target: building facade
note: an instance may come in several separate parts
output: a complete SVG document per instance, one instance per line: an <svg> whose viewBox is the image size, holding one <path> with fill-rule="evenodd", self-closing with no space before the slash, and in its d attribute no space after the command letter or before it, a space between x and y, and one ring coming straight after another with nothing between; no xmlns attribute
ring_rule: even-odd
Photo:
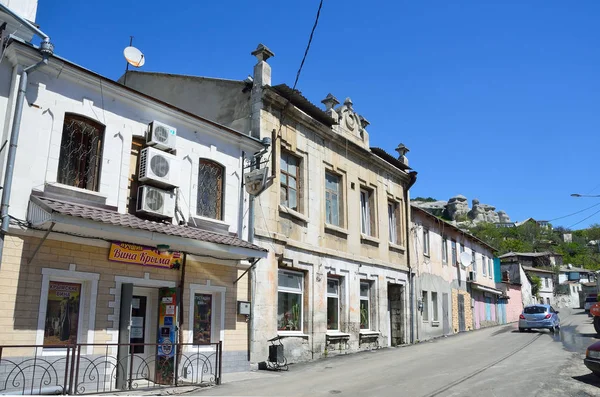
<svg viewBox="0 0 600 397"><path fill-rule="evenodd" d="M539 268L535 268L523 266L523 270L531 277L535 276L535 277L539 278L541 283L539 288L537 297L538 303L551 305L555 303L555 285L554 285L556 277L554 271Z"/></svg>
<svg viewBox="0 0 600 397"><path fill-rule="evenodd" d="M166 101L181 101L183 91L188 98L203 100L198 93L209 93L221 98L222 107L211 109L189 100L185 101L189 110L229 125L234 125L260 139L269 138L272 143L270 152L264 155L259 166L268 169L267 189L254 204L254 227L251 231L257 244L269 250L269 257L252 268L253 285L251 327L252 361L258 363L267 360L271 338L283 342L287 362L297 362L331 355L406 343L410 341L408 234L409 214L407 210L408 190L417 177L408 167L403 146L399 147L400 157L395 157L369 145L368 121L356 112L349 97L342 105L330 94L323 101L325 109L320 108L286 85L272 85L269 59L274 54L262 44L252 53L257 59L252 78L245 81L235 81L134 72L127 74L127 85L144 92L161 96Z"/></svg>
<svg viewBox="0 0 600 397"><path fill-rule="evenodd" d="M64 345L80 344L82 352L91 355L103 354L114 366L130 353L116 347L116 343L146 343L130 355L137 360L156 361L162 354L154 343L188 343L184 356L191 349L205 349L208 358L222 342L223 372L249 369L248 317L238 314L238 302L249 302L249 278L243 274L256 259L267 257L267 250L241 239L247 202L241 181L245 157L265 149L259 140L218 124L131 89L52 54L36 72L29 75L9 201L10 227L5 237L0 276L4 306L1 311L0 345L38 345L28 351L4 349L2 358L13 355L65 355ZM4 140L10 139L22 69L43 59L37 48L19 38L13 36L4 43L3 61L0 65L0 123ZM200 377L203 369L189 365L183 377ZM148 381L156 382L151 371L144 372Z"/></svg>
<svg viewBox="0 0 600 397"><path fill-rule="evenodd" d="M494 278L493 256L494 248L447 222L417 207L412 206L412 224L411 231L413 242L411 259L413 268L416 273L415 294L417 301L418 313L416 321L417 339L423 340L498 324L497 309L498 298L502 296L502 292L496 288ZM466 267L461 261L461 255L464 251L470 257Z"/></svg>

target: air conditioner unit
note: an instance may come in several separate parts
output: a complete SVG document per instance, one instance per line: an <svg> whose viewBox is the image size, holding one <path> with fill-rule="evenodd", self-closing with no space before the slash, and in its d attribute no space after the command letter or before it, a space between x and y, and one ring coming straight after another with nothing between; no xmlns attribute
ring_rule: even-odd
<svg viewBox="0 0 600 397"><path fill-rule="evenodd" d="M162 150L168 150L175 149L176 142L177 132L176 128L167 125L157 121L153 121L153 122L149 124L149 127L147 135L147 144Z"/></svg>
<svg viewBox="0 0 600 397"><path fill-rule="evenodd" d="M180 166L179 161L175 156L152 147L147 147L142 150L140 154L138 180L141 182L147 182L165 187L179 187L179 181Z"/></svg>
<svg viewBox="0 0 600 397"><path fill-rule="evenodd" d="M150 214L154 216L165 218L173 218L175 210L175 193L167 191L150 186L141 186L138 188L137 207L136 211L143 213Z"/></svg>

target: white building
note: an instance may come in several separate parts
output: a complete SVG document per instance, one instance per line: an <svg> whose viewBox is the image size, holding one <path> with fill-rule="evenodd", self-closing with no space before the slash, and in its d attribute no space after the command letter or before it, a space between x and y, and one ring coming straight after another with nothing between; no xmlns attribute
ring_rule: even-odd
<svg viewBox="0 0 600 397"><path fill-rule="evenodd" d="M541 281L541 286L538 292L538 302L544 304L555 304L554 293L554 272L550 270L528 267L523 265L523 270L531 276L537 276Z"/></svg>
<svg viewBox="0 0 600 397"><path fill-rule="evenodd" d="M12 183L2 188L12 187L8 210L11 225L5 233L0 272L2 299L0 342L4 347L2 358L67 354L63 345L80 346L83 353L101 357L120 373L116 361L128 360L127 348L105 347L111 343L148 343L135 348L134 360L153 361L157 351L156 343L188 343L181 347L184 359L204 345L210 372L183 360L177 375L193 382L221 378L217 357L222 343L223 371L248 370L248 326L245 315L237 315L238 301L249 301L249 279L243 274L253 260L266 256L266 250L241 239L246 224L247 196L241 189L245 158L265 148L259 140L140 93L57 56L48 54L46 62L28 76ZM0 70L0 125L3 143L12 136L19 84L24 69L44 59L39 49L16 36L6 40ZM151 369L139 374L139 382L158 383L165 382ZM2 153L2 176L8 171L7 148ZM15 18L4 10L0 19L15 25ZM39 345L29 350L7 348L6 345ZM172 353L158 348L158 358L172 359ZM48 381L58 388L63 387L61 375ZM18 5L33 10L36 1Z"/></svg>

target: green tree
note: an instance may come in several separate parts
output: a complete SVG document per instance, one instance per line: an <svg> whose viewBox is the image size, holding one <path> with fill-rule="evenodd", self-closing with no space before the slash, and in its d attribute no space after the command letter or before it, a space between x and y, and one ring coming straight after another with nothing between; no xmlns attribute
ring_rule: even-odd
<svg viewBox="0 0 600 397"><path fill-rule="evenodd" d="M532 294L538 298L539 298L539 292L542 286L542 283L541 278L535 275L531 275L530 277L532 284Z"/></svg>

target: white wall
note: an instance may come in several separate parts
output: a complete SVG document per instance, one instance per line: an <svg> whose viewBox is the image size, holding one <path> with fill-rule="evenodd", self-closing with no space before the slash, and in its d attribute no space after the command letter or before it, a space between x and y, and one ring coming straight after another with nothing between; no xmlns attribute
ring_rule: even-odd
<svg viewBox="0 0 600 397"><path fill-rule="evenodd" d="M181 206L186 218L191 214L195 214L199 158L206 158L216 161L225 167L224 221L229 225L229 231L236 234L238 228L241 168L242 164L241 155L243 150L252 151L232 138L232 133L200 121L191 122L189 117L182 117L174 111L134 96L97 79L91 83L85 76L78 78L81 72L64 65L61 71L53 62L30 76L22 119L20 136L16 159L12 193L9 214L15 217L25 219L31 189L43 190L44 184L56 182L64 116L66 112L76 113L93 119L105 125L99 194L106 197L106 204L118 207L120 212L125 212L128 196L128 180L132 136L144 136L148 123L155 119L177 128L177 157L181 162ZM11 69L5 66L8 62L0 66L0 122L5 114L8 90L5 86L10 79ZM4 134L8 137L11 123L4 123Z"/></svg>

